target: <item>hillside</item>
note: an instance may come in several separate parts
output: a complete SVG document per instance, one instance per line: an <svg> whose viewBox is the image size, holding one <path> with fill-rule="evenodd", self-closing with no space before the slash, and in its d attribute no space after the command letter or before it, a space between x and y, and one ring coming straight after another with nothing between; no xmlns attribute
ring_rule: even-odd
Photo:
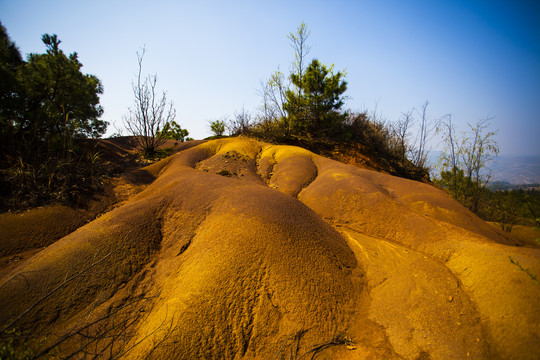
<svg viewBox="0 0 540 360"><path fill-rule="evenodd" d="M2 266L0 276L0 330L3 339L17 338L5 348L34 349L37 356L144 359L298 359L303 358L354 359L534 359L540 354L540 287L536 277L540 272L540 248L497 231L438 189L427 184L341 163L293 146L272 145L246 138L234 138L176 145L175 154L119 179L96 207L82 210L53 207L0 216ZM130 151L111 140L109 146L121 152Z"/></svg>

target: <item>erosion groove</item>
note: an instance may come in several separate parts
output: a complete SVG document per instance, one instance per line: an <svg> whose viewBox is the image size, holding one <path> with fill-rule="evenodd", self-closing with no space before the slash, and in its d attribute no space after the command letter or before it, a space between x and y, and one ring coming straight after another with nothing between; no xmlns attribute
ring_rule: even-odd
<svg viewBox="0 0 540 360"><path fill-rule="evenodd" d="M32 346L40 356L121 358L132 359L193 358L234 359L303 359L316 357L338 359L504 359L533 358L540 353L540 312L537 304L540 288L532 277L540 273L540 249L518 247L515 240L480 220L444 193L428 185L336 162L297 147L269 145L248 138L227 138L179 147L177 153L132 175L133 193L114 209L58 239L47 240L45 249L25 256L0 272L0 335L16 346ZM33 247L31 236L27 243L6 246L11 257Z"/></svg>

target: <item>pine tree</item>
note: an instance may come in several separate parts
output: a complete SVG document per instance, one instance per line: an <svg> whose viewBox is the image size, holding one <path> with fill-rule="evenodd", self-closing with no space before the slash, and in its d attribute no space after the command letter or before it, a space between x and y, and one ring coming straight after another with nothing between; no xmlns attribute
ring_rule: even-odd
<svg viewBox="0 0 540 360"><path fill-rule="evenodd" d="M340 112L344 103L343 94L347 88L347 82L343 80L344 76L342 72L333 73L333 66L328 67L314 59L306 69L302 76L296 73L291 74L291 81L298 88L304 90L300 93L293 90L287 90L287 102L283 105L288 114L290 123L294 125L294 129L297 133L307 135L311 137L318 137L331 136L338 130L345 119L346 115Z"/></svg>

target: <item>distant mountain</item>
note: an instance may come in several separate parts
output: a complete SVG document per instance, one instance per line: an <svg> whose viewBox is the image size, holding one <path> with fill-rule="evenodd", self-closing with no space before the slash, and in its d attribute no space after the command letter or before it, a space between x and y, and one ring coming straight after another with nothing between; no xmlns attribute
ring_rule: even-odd
<svg viewBox="0 0 540 360"><path fill-rule="evenodd" d="M540 183L540 156L499 156L488 165L492 172L492 181L505 181L515 185L527 185Z"/></svg>
<svg viewBox="0 0 540 360"><path fill-rule="evenodd" d="M505 155L500 155L485 167L491 171L491 182L495 182L508 183L512 185L531 185L540 183L540 156L527 156ZM440 151L433 151L429 154L428 161L432 170L432 177L437 173L436 164L441 153Z"/></svg>

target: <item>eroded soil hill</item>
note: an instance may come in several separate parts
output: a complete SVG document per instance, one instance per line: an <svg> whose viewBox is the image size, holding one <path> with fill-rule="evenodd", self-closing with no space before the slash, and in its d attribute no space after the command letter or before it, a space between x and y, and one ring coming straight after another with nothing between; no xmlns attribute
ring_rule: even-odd
<svg viewBox="0 0 540 360"><path fill-rule="evenodd" d="M19 236L16 247L7 230L2 241L9 245L9 257L25 251L16 264L4 268L0 282L0 332L6 340L10 334L18 334L12 346L33 349L36 355L88 356L136 358L293 359L308 358L351 359L533 359L540 355L540 286L536 277L540 272L540 250L532 244L526 246L479 219L442 192L429 185L339 163L297 147L268 145L248 138L213 140L183 150L136 173L145 181L120 183L126 196L109 211L57 240L57 230L42 243L37 235ZM78 216L62 210L67 222L79 222ZM45 211L36 223L46 229ZM50 227L62 227L51 220Z"/></svg>

